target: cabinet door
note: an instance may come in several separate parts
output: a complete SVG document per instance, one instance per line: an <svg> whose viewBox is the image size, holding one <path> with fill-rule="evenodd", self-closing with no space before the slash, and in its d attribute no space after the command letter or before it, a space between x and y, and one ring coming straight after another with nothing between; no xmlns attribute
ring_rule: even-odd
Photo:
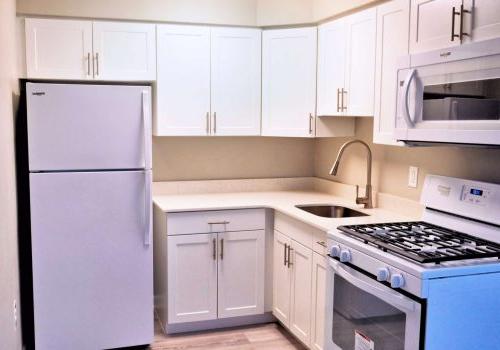
<svg viewBox="0 0 500 350"><path fill-rule="evenodd" d="M314 120L316 91L316 69L317 31L316 27L270 30L263 32L262 113L262 134L266 136L285 136L308 137L314 136Z"/></svg>
<svg viewBox="0 0 500 350"><path fill-rule="evenodd" d="M377 9L377 29L376 52L375 101L373 142L378 143L392 145L399 144L394 140L393 132L395 125L398 83L397 78L398 61L400 57L408 54L409 24L409 0L396 0L380 5Z"/></svg>
<svg viewBox="0 0 500 350"><path fill-rule="evenodd" d="M320 350L324 349L324 338L325 316L325 309L326 305L325 301L326 293L326 265L325 256L319 254L313 251L312 283L312 301L311 334L311 348L314 349Z"/></svg>
<svg viewBox="0 0 500 350"><path fill-rule="evenodd" d="M146 81L156 79L156 48L155 35L156 29L154 24L129 23L125 22L101 22L95 21L93 25L94 76L97 80Z"/></svg>
<svg viewBox="0 0 500 350"><path fill-rule="evenodd" d="M274 233L273 260L274 258L273 267L273 315L280 320L284 325L288 327L290 323L290 297L291 293L290 288L290 279L291 275L289 267L287 266L286 259L287 246L290 245L290 239L276 230Z"/></svg>
<svg viewBox="0 0 500 350"><path fill-rule="evenodd" d="M344 19L334 21L318 26L318 72L317 77L318 81L317 102L317 115L322 116L343 115L341 100L341 91L344 87L345 71L346 37L346 23Z"/></svg>
<svg viewBox="0 0 500 350"><path fill-rule="evenodd" d="M344 106L346 109L346 114L352 116L372 116L374 108L374 88L375 66L376 17L376 9L372 8L347 17L346 16L347 48L347 59L346 66Z"/></svg>
<svg viewBox="0 0 500 350"><path fill-rule="evenodd" d="M221 28L213 27L211 31L211 89L212 131L213 135L260 135L261 65L261 30L246 28Z"/></svg>
<svg viewBox="0 0 500 350"><path fill-rule="evenodd" d="M291 279L290 318L289 330L306 345L310 345L311 333L311 306L312 258L312 250L292 240L290 257L291 261Z"/></svg>
<svg viewBox="0 0 500 350"><path fill-rule="evenodd" d="M458 13L463 0L411 0L410 41L410 53L422 52L460 45L460 41L457 37L452 40L452 34L459 34L460 17L453 14L453 6ZM455 17L455 28L452 28L453 20L453 16Z"/></svg>
<svg viewBox="0 0 500 350"><path fill-rule="evenodd" d="M216 254L217 234L198 234L192 235L169 236L167 241L168 247L168 324L209 320L217 319L217 258Z"/></svg>
<svg viewBox="0 0 500 350"><path fill-rule="evenodd" d="M26 18L25 22L27 78L38 79L72 79L85 80L93 78L92 71L92 21L41 19Z"/></svg>
<svg viewBox="0 0 500 350"><path fill-rule="evenodd" d="M264 314L264 281L265 243L264 245L265 233L264 229L254 231L243 231L219 233L218 292L218 318L223 318L252 315Z"/></svg>
<svg viewBox="0 0 500 350"><path fill-rule="evenodd" d="M156 107L156 118L154 122L154 134L158 136L173 135L177 136L192 135L208 135L209 131L210 96L210 28L201 26L157 25L157 86Z"/></svg>
<svg viewBox="0 0 500 350"><path fill-rule="evenodd" d="M464 14L464 32L470 34L470 37L465 37L465 41L480 41L500 37L500 1L496 0L464 0L464 9L472 12Z"/></svg>

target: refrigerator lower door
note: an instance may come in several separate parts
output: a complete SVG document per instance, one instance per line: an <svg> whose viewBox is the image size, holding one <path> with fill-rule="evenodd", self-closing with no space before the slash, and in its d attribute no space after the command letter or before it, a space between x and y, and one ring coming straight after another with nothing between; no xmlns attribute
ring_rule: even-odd
<svg viewBox="0 0 500 350"><path fill-rule="evenodd" d="M30 171L88 170L136 169L151 168L151 88L146 86L70 84L27 83L26 89L27 99L27 107L29 166Z"/></svg>
<svg viewBox="0 0 500 350"><path fill-rule="evenodd" d="M35 340L37 350L70 349L74 350L105 349L146 344L153 341L153 281L152 248L150 244L150 219L151 205L149 191L150 171L125 171L119 172L31 173L30 179Z"/></svg>

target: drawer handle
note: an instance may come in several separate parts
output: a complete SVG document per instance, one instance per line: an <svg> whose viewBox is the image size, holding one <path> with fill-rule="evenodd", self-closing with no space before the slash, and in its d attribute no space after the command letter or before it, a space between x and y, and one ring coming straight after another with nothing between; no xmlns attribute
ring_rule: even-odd
<svg viewBox="0 0 500 350"><path fill-rule="evenodd" d="M226 225L230 223L229 221L220 221L216 222L208 222L209 225L214 225L221 224Z"/></svg>
<svg viewBox="0 0 500 350"><path fill-rule="evenodd" d="M323 241L317 241L316 243L326 248L327 246L325 242Z"/></svg>

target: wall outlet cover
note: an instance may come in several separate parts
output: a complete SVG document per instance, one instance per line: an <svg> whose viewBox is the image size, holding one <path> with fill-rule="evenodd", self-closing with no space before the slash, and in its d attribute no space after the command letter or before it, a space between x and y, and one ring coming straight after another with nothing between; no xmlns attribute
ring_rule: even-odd
<svg viewBox="0 0 500 350"><path fill-rule="evenodd" d="M418 167L412 166L409 167L408 180L408 186L412 188L417 188L418 184Z"/></svg>

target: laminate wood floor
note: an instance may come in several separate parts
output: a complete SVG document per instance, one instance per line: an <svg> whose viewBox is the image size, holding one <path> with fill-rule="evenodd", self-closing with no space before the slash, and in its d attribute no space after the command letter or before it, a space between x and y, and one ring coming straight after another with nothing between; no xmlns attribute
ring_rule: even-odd
<svg viewBox="0 0 500 350"><path fill-rule="evenodd" d="M273 323L220 330L189 333L174 335L166 335L162 332L161 327L158 322L155 322L155 336L154 343L148 348L151 350L199 350L203 349L222 350L306 350L301 344L289 334L279 324Z"/></svg>

